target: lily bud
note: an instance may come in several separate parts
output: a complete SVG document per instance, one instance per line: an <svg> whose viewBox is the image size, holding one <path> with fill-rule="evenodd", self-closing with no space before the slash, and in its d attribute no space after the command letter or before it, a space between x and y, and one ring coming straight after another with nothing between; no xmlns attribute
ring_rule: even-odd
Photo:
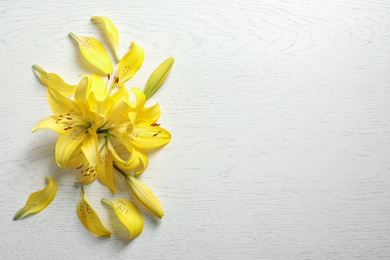
<svg viewBox="0 0 390 260"><path fill-rule="evenodd" d="M138 202L154 215L161 219L164 215L164 213L161 204L151 190L143 183L136 178L132 176L126 176L126 181L132 191Z"/></svg>

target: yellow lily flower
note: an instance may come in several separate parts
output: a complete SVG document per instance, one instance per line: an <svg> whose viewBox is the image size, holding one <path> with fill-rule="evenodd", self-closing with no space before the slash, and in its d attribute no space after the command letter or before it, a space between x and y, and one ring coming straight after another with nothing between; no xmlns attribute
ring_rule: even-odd
<svg viewBox="0 0 390 260"><path fill-rule="evenodd" d="M58 166L62 167L66 167L72 154L81 143L81 149L91 165L96 165L98 160L97 153L97 130L103 119L100 115L89 110L86 100L86 93L88 86L88 77L84 77L80 82L75 93L75 101L65 97L52 88L47 88L47 96L49 104L55 116L50 116L42 120L33 128L32 132L44 128L48 128L53 130L60 134L56 144L55 155Z"/></svg>
<svg viewBox="0 0 390 260"><path fill-rule="evenodd" d="M144 224L142 216L140 212L133 202L127 199L123 198L116 198L112 200L104 199L104 197L101 201L106 204L111 206L121 222L122 222L129 231L130 239L134 238L141 234Z"/></svg>
<svg viewBox="0 0 390 260"><path fill-rule="evenodd" d="M85 227L92 233L98 236L108 236L112 233L106 229L98 216L91 206L86 196L86 192L84 186L82 186L82 191L78 204L77 209L77 213L80 220Z"/></svg>
<svg viewBox="0 0 390 260"><path fill-rule="evenodd" d="M52 179L48 177L45 178L48 182L47 186L43 189L39 191L32 193L28 198L25 205L15 214L13 218L14 220L18 220L23 218L31 214L33 214L41 211L47 207L52 201L55 198L57 191L58 186L56 182Z"/></svg>

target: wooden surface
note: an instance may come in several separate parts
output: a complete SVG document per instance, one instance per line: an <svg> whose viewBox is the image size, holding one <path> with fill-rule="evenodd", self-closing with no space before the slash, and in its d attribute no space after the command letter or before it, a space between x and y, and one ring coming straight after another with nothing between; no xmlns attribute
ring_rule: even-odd
<svg viewBox="0 0 390 260"><path fill-rule="evenodd" d="M2 0L0 6L0 79L1 85L0 106L0 249L1 259L390 259L390 2L384 0L234 1L169 0L165 1L74 1L18 1ZM113 196L98 181L88 187L88 196L104 222L115 233L109 238L97 238L90 234L79 221L75 210L81 189L73 182L75 169L59 169L53 159L56 134L48 130L30 133L36 122L51 113L45 97L45 88L41 86L31 69L32 64L38 64L47 70L58 73L69 82L77 83L79 74L88 72L74 44L68 36L69 31L102 39L101 33L89 19L93 15L105 15L114 21L119 29L121 56L127 51L130 41L134 41L145 48L146 58L143 67L127 87L142 87L151 71L166 57L173 56L176 62L163 88L149 102L149 106L158 101L163 109L160 123L172 133L172 143L150 156L150 166L141 178L158 196L165 208L165 217L159 222L144 211L145 227L140 237L130 242L125 238L127 234L111 212L100 203L100 198ZM21 221L12 221L13 214L22 206L30 193L42 188L47 175L55 176L59 184L57 196L51 205L42 212ZM130 196L127 186L120 184L116 196Z"/></svg>

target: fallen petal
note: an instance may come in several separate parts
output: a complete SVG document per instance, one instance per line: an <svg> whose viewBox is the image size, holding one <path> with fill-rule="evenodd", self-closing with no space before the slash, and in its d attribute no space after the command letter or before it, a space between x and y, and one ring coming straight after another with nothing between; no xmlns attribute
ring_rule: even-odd
<svg viewBox="0 0 390 260"><path fill-rule="evenodd" d="M54 180L49 177L44 178L48 181L48 182L47 186L43 189L39 191L32 193L28 198L26 203L23 208L22 208L15 214L13 218L14 220L18 220L23 218L31 214L39 212L46 208L52 201L55 197L57 192L58 185L57 184Z"/></svg>
<svg viewBox="0 0 390 260"><path fill-rule="evenodd" d="M104 199L103 197L102 202L107 204L111 206L121 222L124 224L129 231L131 240L141 234L144 224L141 213L140 212L133 202L127 199L123 198L117 198L112 200Z"/></svg>
<svg viewBox="0 0 390 260"><path fill-rule="evenodd" d="M87 200L85 189L83 185L82 187L82 191L78 204L77 209L77 213L79 218L82 223L89 231L97 236L108 236L112 233L106 229L102 223L100 219L96 213L90 205L88 199Z"/></svg>

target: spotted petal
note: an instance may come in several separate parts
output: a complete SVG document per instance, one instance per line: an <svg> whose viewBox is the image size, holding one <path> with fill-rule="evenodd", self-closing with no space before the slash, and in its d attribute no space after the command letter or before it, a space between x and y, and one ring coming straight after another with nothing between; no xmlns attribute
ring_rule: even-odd
<svg viewBox="0 0 390 260"><path fill-rule="evenodd" d="M31 67L40 80L42 84L50 88L53 88L63 95L66 96L72 95L75 91L77 86L73 85L67 84L61 77L54 73L49 73L39 66L35 64Z"/></svg>
<svg viewBox="0 0 390 260"><path fill-rule="evenodd" d="M105 138L101 138L100 140L99 138L99 158L98 163L96 169L98 173L98 177L101 183L107 187L113 192L115 192L114 179L113 163L107 143L109 141Z"/></svg>
<svg viewBox="0 0 390 260"><path fill-rule="evenodd" d="M16 220L21 219L31 214L39 212L46 208L52 201L55 197L57 192L58 185L57 184L54 180L46 176L45 180L49 181L48 182L47 186L43 189L39 191L32 193L28 198L26 203L23 208L22 208L14 215L13 219Z"/></svg>
<svg viewBox="0 0 390 260"><path fill-rule="evenodd" d="M120 60L118 52L118 48L119 34L113 22L109 19L103 16L94 16L90 19L98 24L103 26L105 30L107 36L109 40L111 46L114 52L115 56L118 62Z"/></svg>
<svg viewBox="0 0 390 260"><path fill-rule="evenodd" d="M70 33L70 35L78 44L80 50L85 59L91 64L99 69L105 75L113 73L113 66L109 55L103 45L96 39L92 37L80 36L75 35L74 33Z"/></svg>
<svg viewBox="0 0 390 260"><path fill-rule="evenodd" d="M134 238L141 234L144 224L141 213L140 212L133 202L127 199L123 198L116 198L112 200L104 199L103 197L102 202L111 206L121 222L122 222L129 231L130 239Z"/></svg>
<svg viewBox="0 0 390 260"><path fill-rule="evenodd" d="M144 52L143 48L137 45L133 42L131 44L130 51L123 56L119 63L118 68L118 72L117 76L119 79L118 83L123 83L131 78L132 78L142 65L144 58Z"/></svg>
<svg viewBox="0 0 390 260"><path fill-rule="evenodd" d="M170 57L171 58L168 58L159 65L153 72L150 76L144 88L144 92L146 96L147 99L151 97L159 88L164 81L168 74L174 63L174 58Z"/></svg>
<svg viewBox="0 0 390 260"><path fill-rule="evenodd" d="M171 134L163 128L159 127L159 124L153 123L146 121L137 122L134 128L132 133L130 135L131 140L132 138L132 143L138 147L144 149L161 147L169 142L171 138Z"/></svg>
<svg viewBox="0 0 390 260"><path fill-rule="evenodd" d="M91 206L86 196L86 194L84 186L82 186L82 191L78 204L77 209L77 213L79 218L82 223L89 231L97 236L108 236L112 233L105 228L97 214Z"/></svg>

